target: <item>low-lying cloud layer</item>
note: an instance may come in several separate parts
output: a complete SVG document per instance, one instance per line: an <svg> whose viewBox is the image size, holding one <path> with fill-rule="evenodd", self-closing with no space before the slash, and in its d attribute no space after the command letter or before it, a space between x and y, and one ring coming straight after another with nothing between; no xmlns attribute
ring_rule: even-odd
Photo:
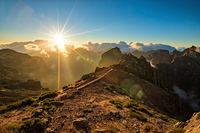
<svg viewBox="0 0 200 133"><path fill-rule="evenodd" d="M180 87L174 86L173 88L175 95L176 93L179 97L179 98L183 100L187 103L196 111L200 110L200 104L199 106L200 100L199 98L198 100L194 94L193 95L189 94L182 89L178 88Z"/></svg>
<svg viewBox="0 0 200 133"><path fill-rule="evenodd" d="M29 44L24 45L24 48L28 50L34 51L38 51L42 49L36 44L32 43L27 43Z"/></svg>
<svg viewBox="0 0 200 133"><path fill-rule="evenodd" d="M146 52L147 51L161 49L167 50L170 52L171 52L177 48L164 44L160 44L152 43L146 44L137 42L133 43L134 42L130 43L129 44L123 41L118 42L120 43L96 43L88 42L87 44L83 44L79 46L87 49L91 51L98 52L102 53L112 48L116 47L120 48L122 52L131 52L135 50L144 51ZM36 41L22 42L16 42L9 44L0 45L0 49L3 48L8 48L21 52L33 55L35 54L35 55L39 54L44 55L47 57L49 52L55 52L56 50L55 46L51 45L50 44L48 41L42 40L34 40ZM76 48L74 47L70 47L70 49L72 48ZM182 47L181 50L183 50ZM68 47L70 46L65 46ZM177 50L179 50L178 48Z"/></svg>
<svg viewBox="0 0 200 133"><path fill-rule="evenodd" d="M139 42L135 43L132 43L130 44L131 48L136 49L134 50L145 51L146 52L147 51L161 49L168 50L170 52L174 51L176 48L169 45L163 44L149 43L151 44L137 43Z"/></svg>
<svg viewBox="0 0 200 133"><path fill-rule="evenodd" d="M146 52L147 51L160 49L169 50L167 51L171 52L176 49L176 48L169 45L164 44L148 43L150 44L139 43L139 42L127 44L126 42L121 41L118 43L95 43L89 42L88 44L84 44L84 46L88 48L90 50L100 51L99 52L105 51L111 48L117 47L121 49L124 52L130 52L135 50L144 51Z"/></svg>

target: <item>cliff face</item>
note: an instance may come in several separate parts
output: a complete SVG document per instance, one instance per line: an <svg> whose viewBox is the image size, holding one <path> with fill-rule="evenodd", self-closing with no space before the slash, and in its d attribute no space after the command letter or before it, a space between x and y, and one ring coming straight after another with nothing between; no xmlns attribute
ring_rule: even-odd
<svg viewBox="0 0 200 133"><path fill-rule="evenodd" d="M188 104L193 107L194 110L199 110L200 108L199 104L200 94L198 85L200 81L200 54L197 49L196 47L192 47L182 51L184 52L175 51L171 53L165 51L159 50L152 53L148 53L148 56L145 57L141 56L139 57L141 58L137 58L131 54L123 54L119 62L120 62L118 66L116 64L116 67L123 68L124 71L130 72L141 78L151 82L152 83L170 92L175 93L183 100L186 102L190 101ZM176 87L177 87L182 90L188 95L185 99L181 94L177 93ZM149 61L150 60L155 60L156 64L153 68L152 65ZM164 61L159 61L163 57L160 55L164 55ZM146 59L148 58L148 61ZM106 59L101 59L104 60Z"/></svg>

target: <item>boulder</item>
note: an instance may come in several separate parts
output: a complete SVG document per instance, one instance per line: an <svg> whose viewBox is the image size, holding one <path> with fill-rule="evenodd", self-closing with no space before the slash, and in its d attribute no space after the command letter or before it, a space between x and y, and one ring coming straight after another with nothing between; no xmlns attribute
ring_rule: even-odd
<svg viewBox="0 0 200 133"><path fill-rule="evenodd" d="M89 131L90 127L89 129L89 122L86 118L82 117L84 118L79 118L73 121L73 124L76 129L79 130Z"/></svg>

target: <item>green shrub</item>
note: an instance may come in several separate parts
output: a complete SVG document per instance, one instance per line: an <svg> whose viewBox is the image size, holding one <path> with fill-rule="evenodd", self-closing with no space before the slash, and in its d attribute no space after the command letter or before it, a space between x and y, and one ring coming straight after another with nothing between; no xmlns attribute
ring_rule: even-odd
<svg viewBox="0 0 200 133"><path fill-rule="evenodd" d="M50 113L52 111L55 109L55 106L48 104L50 105L44 105L43 104L42 109Z"/></svg>
<svg viewBox="0 0 200 133"><path fill-rule="evenodd" d="M47 123L48 121L46 119L42 118L32 118L34 119L29 119L23 122L20 127L19 130L20 133L43 133L46 128L48 123Z"/></svg>
<svg viewBox="0 0 200 133"><path fill-rule="evenodd" d="M55 102L55 100L51 98L48 98L44 99L44 100L40 102L40 104L45 105L50 105L54 100Z"/></svg>
<svg viewBox="0 0 200 133"><path fill-rule="evenodd" d="M137 104L133 101L129 102L128 102L124 104L124 107L129 108L134 108L138 107L138 104Z"/></svg>
<svg viewBox="0 0 200 133"><path fill-rule="evenodd" d="M157 118L159 118L164 121L168 122L169 120L167 117L167 116L160 114L156 115Z"/></svg>
<svg viewBox="0 0 200 133"><path fill-rule="evenodd" d="M149 115L149 116L153 116L153 114L146 109L140 106L139 105L136 109L139 111L140 111Z"/></svg>
<svg viewBox="0 0 200 133"><path fill-rule="evenodd" d="M123 95L128 95L129 93L124 89L117 86L109 85L103 88L111 92L116 92Z"/></svg>
<svg viewBox="0 0 200 133"><path fill-rule="evenodd" d="M147 118L146 118L138 112L130 112L130 117L135 118L139 119L138 120L146 122L147 120Z"/></svg>
<svg viewBox="0 0 200 133"><path fill-rule="evenodd" d="M52 92L49 92L41 94L41 96L39 96L38 100L42 101L43 100L47 98L53 98L57 96L59 94L55 91L50 91Z"/></svg>
<svg viewBox="0 0 200 133"><path fill-rule="evenodd" d="M117 108L122 109L123 109L124 105L122 104L124 103L118 100L110 100L110 103L114 104Z"/></svg>

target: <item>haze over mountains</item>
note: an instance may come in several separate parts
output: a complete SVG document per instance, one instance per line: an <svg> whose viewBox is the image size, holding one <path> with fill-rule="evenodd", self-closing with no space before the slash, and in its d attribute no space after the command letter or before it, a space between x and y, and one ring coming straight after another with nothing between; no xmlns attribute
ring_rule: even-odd
<svg viewBox="0 0 200 133"><path fill-rule="evenodd" d="M106 43L97 43L89 42L86 44L74 45L70 45L66 46L72 49L72 48L83 47L89 50L94 51L100 52L104 52L110 49L111 48L118 47L124 52L129 52L134 50L145 51L145 52L148 51L160 49L169 50L167 51L171 52L176 49L179 50L183 50L183 47L177 48L174 47L166 44L162 44L152 43L147 44L136 42L127 43L123 41L121 41L117 43L104 42ZM56 47L52 46L50 42L45 40L34 40L36 41L20 42L14 42L10 44L2 44L1 43L0 48L7 48L12 49L19 52L31 54L39 54L39 53L44 56L48 56L48 52L55 51L56 51Z"/></svg>
<svg viewBox="0 0 200 133"><path fill-rule="evenodd" d="M153 50L162 49L172 52L175 48L171 46L162 44L151 44L145 45L142 43L132 43L128 44L122 41L118 43L93 43L91 42L77 46L75 45L66 45L67 50L63 52L61 59L61 84L62 86L67 84L72 83L80 78L84 74L94 71L99 62L101 54L108 50L112 48L117 47L123 52L132 52L136 50L146 52ZM41 72L36 73L32 71L32 75L27 75L32 79L39 80L44 87L52 88L56 88L55 82L57 78L56 76L57 64L57 52L56 48L47 41L43 40L34 40L36 41L22 42L16 42L9 44L1 44L0 49L11 49L17 52L25 53L18 57L25 62L23 59L26 54L33 56L37 56L38 60L42 60L34 66L36 68L40 67ZM7 58L8 62L14 60L15 56L13 51L7 51L13 58ZM30 60L33 60L29 56L30 64L35 64ZM81 65L83 67L80 69L76 69ZM14 67L14 64L9 67ZM35 58L37 57L32 57Z"/></svg>

